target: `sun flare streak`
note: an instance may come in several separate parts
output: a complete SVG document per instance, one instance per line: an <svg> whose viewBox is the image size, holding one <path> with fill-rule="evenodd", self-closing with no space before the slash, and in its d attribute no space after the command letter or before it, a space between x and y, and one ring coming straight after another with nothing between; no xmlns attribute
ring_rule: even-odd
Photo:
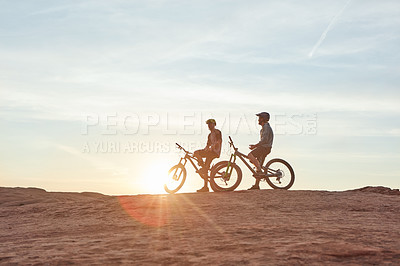
<svg viewBox="0 0 400 266"><path fill-rule="evenodd" d="M181 195L182 199L188 203L197 213L201 216L218 232L223 235L225 233L223 229L219 226L200 208L188 198L183 194Z"/></svg>
<svg viewBox="0 0 400 266"><path fill-rule="evenodd" d="M168 203L165 203L162 196L156 195L158 196L153 196L149 199L148 197L140 199L136 197L128 196L119 196L118 199L120 205L125 211L131 217L138 222L151 227L161 227L165 226L168 222L169 217L169 208Z"/></svg>

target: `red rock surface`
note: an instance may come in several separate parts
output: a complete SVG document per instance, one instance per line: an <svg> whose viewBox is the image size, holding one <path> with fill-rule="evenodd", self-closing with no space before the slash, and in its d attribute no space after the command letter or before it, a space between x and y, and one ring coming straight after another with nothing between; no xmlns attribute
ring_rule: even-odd
<svg viewBox="0 0 400 266"><path fill-rule="evenodd" d="M64 264L71 263L83 265L94 264L217 264L224 265L247 264L269 264L273 265L298 264L389 264L400 265L400 199L398 191L379 187L368 187L356 190L340 192L314 191L286 191L268 190L219 193L163 195L146 195L115 197L94 193L52 193L32 188L0 188L0 264Z"/></svg>

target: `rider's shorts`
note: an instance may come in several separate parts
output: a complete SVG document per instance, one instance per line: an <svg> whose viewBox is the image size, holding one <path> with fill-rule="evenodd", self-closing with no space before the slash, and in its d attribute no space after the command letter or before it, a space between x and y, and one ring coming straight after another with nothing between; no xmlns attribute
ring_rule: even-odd
<svg viewBox="0 0 400 266"><path fill-rule="evenodd" d="M251 154L262 164L265 159L265 158L271 151L271 147L265 148L267 147L259 146L252 150L250 153Z"/></svg>
<svg viewBox="0 0 400 266"><path fill-rule="evenodd" d="M197 152L201 157L205 158L204 157L209 159L211 160L215 158L218 158L219 157L218 154L213 151L204 150L204 149L202 150L198 150L194 152Z"/></svg>

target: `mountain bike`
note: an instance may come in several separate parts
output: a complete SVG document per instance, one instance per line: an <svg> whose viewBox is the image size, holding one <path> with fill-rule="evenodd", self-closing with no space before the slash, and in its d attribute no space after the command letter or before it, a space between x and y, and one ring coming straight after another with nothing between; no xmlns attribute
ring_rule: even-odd
<svg viewBox="0 0 400 266"><path fill-rule="evenodd" d="M165 185L164 183L164 188L166 192L172 194L177 192L183 185L186 179L187 174L186 165L187 161L189 161L196 171L203 179L205 178L210 179L208 172L211 172L213 168L219 166L221 162L219 162L211 166L209 170L205 171L198 168L195 162L199 163L198 159L190 152L186 150L180 145L176 143L177 148L184 152L184 156L181 157L178 164L172 167L168 172L168 176ZM219 191L217 187L210 181L210 185L213 191L215 192Z"/></svg>
<svg viewBox="0 0 400 266"><path fill-rule="evenodd" d="M269 160L262 168L262 173L260 174L256 172L256 170L244 159L248 159L248 156L240 152L235 146L231 137L229 135L229 144L233 149L234 151L231 155L229 161L222 161L213 167L210 176L210 183L219 191L233 191L241 183L236 181L242 179L242 172L240 168L236 163L236 157L240 158L241 160L253 174L254 178L259 178L266 181L273 189L288 189L293 185L295 178L295 174L293 169L289 163L282 159L276 158ZM259 164L263 165L265 158L263 158ZM233 185L231 180L233 176Z"/></svg>

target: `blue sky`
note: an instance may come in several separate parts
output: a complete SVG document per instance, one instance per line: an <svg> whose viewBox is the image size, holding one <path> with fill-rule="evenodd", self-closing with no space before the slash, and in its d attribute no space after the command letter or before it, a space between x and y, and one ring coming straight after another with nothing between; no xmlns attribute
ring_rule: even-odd
<svg viewBox="0 0 400 266"><path fill-rule="evenodd" d="M142 184L160 169L177 163L178 156L171 145L168 152L98 153L82 153L85 143L108 142L125 144L131 142L161 143L190 142L204 144L208 132L200 119L212 116L222 122L230 115L237 132L222 128L225 139L231 133L243 152L248 152L247 145L257 141L258 135L254 114L266 110L272 114L271 126L277 132L271 157L283 157L295 166L297 177L294 189L318 189L339 190L369 185L399 187L400 111L399 103L400 97L400 3L396 1L343 1L53 1L0 1L0 122L1 126L0 171L1 186L33 186L62 191L97 191L109 194L129 194L155 192ZM129 115L137 115L144 126L151 115L159 121L148 133L145 126L134 135L126 135L120 122L116 127L119 131L113 135L103 135L104 117L115 114L120 120ZM288 125L278 126L292 117L302 126L309 115L316 115L317 132L312 134L300 133ZM192 121L195 134L182 130L175 134L166 134L162 129L166 123L171 130L181 129L185 114ZM201 185L201 180L192 173L183 190L192 191ZM88 116L100 117L99 124L91 127L88 134L82 134ZM242 189L253 183L246 169ZM237 125L241 118L250 124L251 130L244 124Z"/></svg>

